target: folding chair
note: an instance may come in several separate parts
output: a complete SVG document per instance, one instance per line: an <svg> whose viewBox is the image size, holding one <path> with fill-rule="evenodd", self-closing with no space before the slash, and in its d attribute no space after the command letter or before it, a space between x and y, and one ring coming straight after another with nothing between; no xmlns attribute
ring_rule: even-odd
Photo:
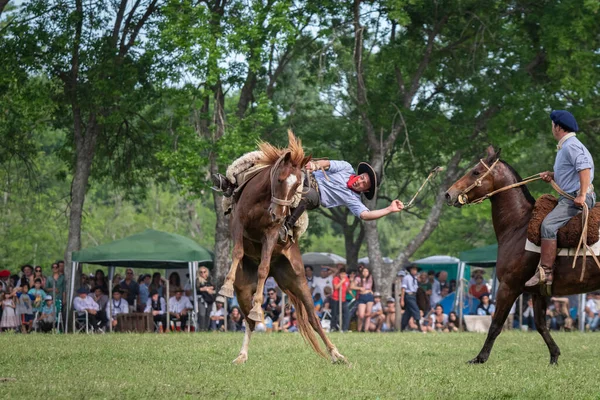
<svg viewBox="0 0 600 400"><path fill-rule="evenodd" d="M80 311L73 311L73 333L81 333L84 329L86 334L89 334L89 323L88 312L86 311L78 312Z"/></svg>

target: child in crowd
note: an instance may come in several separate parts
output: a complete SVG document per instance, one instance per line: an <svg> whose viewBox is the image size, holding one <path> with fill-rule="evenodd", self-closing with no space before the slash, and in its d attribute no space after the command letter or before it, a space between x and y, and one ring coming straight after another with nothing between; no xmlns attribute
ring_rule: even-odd
<svg viewBox="0 0 600 400"><path fill-rule="evenodd" d="M15 330L19 327L19 322L18 318L16 314L16 307L13 295L9 292L2 292L2 317L0 321L0 327L2 331L11 330Z"/></svg>
<svg viewBox="0 0 600 400"><path fill-rule="evenodd" d="M448 316L448 323L447 327L449 332L458 332L459 330L459 321L456 312L452 311L451 311Z"/></svg>
<svg viewBox="0 0 600 400"><path fill-rule="evenodd" d="M313 301L314 301L314 305L315 311L320 320L321 317L322 319L323 313L323 305L324 303L320 293L315 293Z"/></svg>
<svg viewBox="0 0 600 400"><path fill-rule="evenodd" d="M53 328L56 317L55 309L52 296L48 295L45 298L45 303L42 309L42 313L39 322L39 327L41 331L45 333L50 332Z"/></svg>
<svg viewBox="0 0 600 400"><path fill-rule="evenodd" d="M282 319L281 330L283 332L288 332L290 327L292 326L291 323L291 316L292 312L291 305L287 304L285 307L284 311L284 315ZM320 294L318 294L314 297L319 297L320 299ZM315 306L315 310L316 312L316 308Z"/></svg>
<svg viewBox="0 0 600 400"><path fill-rule="evenodd" d="M29 293L30 289L29 284L27 280L23 280L22 285L16 292L17 300L17 313L20 317L21 330L23 333L27 333L31 330L31 326L34 319L33 302L35 297Z"/></svg>
<svg viewBox="0 0 600 400"><path fill-rule="evenodd" d="M298 332L297 318L295 309L293 310L292 311L290 321L290 326L288 330L288 332Z"/></svg>
<svg viewBox="0 0 600 400"><path fill-rule="evenodd" d="M33 313L41 312L44 305L44 300L47 295L42 288L42 280L38 277L34 282L34 288L30 289L28 293L33 296Z"/></svg>

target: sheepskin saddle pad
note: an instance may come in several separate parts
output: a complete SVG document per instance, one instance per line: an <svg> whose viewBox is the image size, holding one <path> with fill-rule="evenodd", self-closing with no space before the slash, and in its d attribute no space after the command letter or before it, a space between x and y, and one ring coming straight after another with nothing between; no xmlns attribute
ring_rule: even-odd
<svg viewBox="0 0 600 400"><path fill-rule="evenodd" d="M537 246L541 246L541 225L546 216L556 207L558 201L553 195L545 194L540 197L536 202L528 227L528 233L527 231L528 240ZM579 242L582 230L582 214L580 213L574 217L563 227L557 232L558 248L576 248ZM600 204L596 204L594 208L590 211L588 222L588 228L587 245L598 243L600 235Z"/></svg>

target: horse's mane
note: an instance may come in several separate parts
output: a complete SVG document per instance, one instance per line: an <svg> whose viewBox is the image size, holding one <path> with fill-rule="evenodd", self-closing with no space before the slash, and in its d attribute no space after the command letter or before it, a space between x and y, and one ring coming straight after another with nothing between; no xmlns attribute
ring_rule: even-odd
<svg viewBox="0 0 600 400"><path fill-rule="evenodd" d="M305 156L301 141L300 139L296 138L292 131L288 130L288 148L279 148L268 143L262 141L258 143L259 150L264 154L260 161L263 164L272 165L276 163L279 158L287 152L291 152L291 163L296 166L300 166Z"/></svg>
<svg viewBox="0 0 600 400"><path fill-rule="evenodd" d="M526 185L523 185L520 187L527 201L533 205L534 205L536 201L535 199L531 194ZM515 177L518 183L522 181L522 179L518 172L509 164L503 160L500 160L509 170Z"/></svg>

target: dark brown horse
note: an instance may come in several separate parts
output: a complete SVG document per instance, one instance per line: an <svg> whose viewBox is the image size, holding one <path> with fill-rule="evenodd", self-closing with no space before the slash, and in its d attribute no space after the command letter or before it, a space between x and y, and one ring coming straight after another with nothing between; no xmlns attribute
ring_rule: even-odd
<svg viewBox="0 0 600 400"><path fill-rule="evenodd" d="M234 245L232 263L224 285L219 294L232 297L234 288L245 319L246 330L242 347L234 363L244 363L248 357L248 344L256 323L264 321L262 308L264 285L268 276L272 276L280 287L289 297L296 310L299 330L301 334L318 354L327 357L317 341L314 330L320 335L333 362L346 361L326 336L315 313L313 300L307 282L298 242L278 243L279 231L281 225L289 214L293 198L303 181L302 169L311 158L304 155L300 141L290 131L288 135L289 143L287 148L279 149L267 143L261 143L259 146L265 157L260 161L269 166L249 181L234 206L231 216L231 233Z"/></svg>
<svg viewBox="0 0 600 400"><path fill-rule="evenodd" d="M528 225L535 202L525 185L495 194L491 198L493 224L498 243L497 276L500 283L497 294L496 309L484 346L471 363L483 363L487 361L495 340L499 334L513 304L521 293L528 292L532 294L534 304L535 322L538 331L547 345L550 352L550 364L556 364L561 351L552 338L546 324L547 297L540 295L540 287L525 287L526 281L534 275L540 258L539 254L525 250ZM460 207L459 197L463 196L463 202L469 203L503 187L519 182L521 178L515 170L503 161L497 162L493 168L491 167L499 159L500 151L496 153L491 145L487 151L487 157L479 162L476 166L450 187L446 194L447 204ZM590 292L600 288L600 270L591 257L588 257L583 281L580 281L582 257L579 257L576 269L572 268L573 257L556 257L552 295L569 295Z"/></svg>

